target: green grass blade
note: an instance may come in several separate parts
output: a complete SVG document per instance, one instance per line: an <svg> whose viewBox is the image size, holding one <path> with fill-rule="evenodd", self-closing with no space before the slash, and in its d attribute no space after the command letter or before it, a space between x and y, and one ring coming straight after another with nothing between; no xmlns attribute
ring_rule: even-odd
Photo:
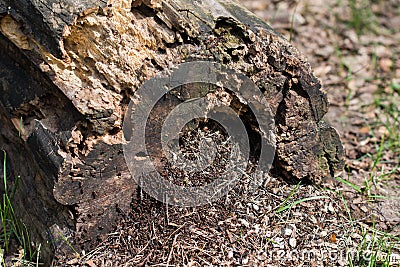
<svg viewBox="0 0 400 267"><path fill-rule="evenodd" d="M277 207L281 207L285 205L292 196L293 196L300 186L301 182L299 182L293 189L290 193L289 196Z"/></svg>
<svg viewBox="0 0 400 267"><path fill-rule="evenodd" d="M7 194L7 183L6 176L7 178L6 173L6 152L4 149L3 151L4 156L3 161L3 181L5 194Z"/></svg>
<svg viewBox="0 0 400 267"><path fill-rule="evenodd" d="M352 188L359 193L362 193L362 189L358 186L355 184L351 183L351 182L339 177L336 178L336 179L346 185Z"/></svg>
<svg viewBox="0 0 400 267"><path fill-rule="evenodd" d="M297 200L290 204L282 207L277 210L276 213L279 213L284 211L288 209L293 207L294 206L303 202L315 200L320 199L330 198L327 196L314 196L312 197L305 198L303 199Z"/></svg>

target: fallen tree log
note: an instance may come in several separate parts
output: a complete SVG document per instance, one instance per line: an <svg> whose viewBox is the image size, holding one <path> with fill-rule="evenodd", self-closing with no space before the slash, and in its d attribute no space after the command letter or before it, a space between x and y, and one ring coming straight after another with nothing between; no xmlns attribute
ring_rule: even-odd
<svg viewBox="0 0 400 267"><path fill-rule="evenodd" d="M129 171L124 159L122 126L125 112L131 99L144 82L157 74L181 63L199 60L217 62L250 78L264 94L274 118L276 146L272 172L290 181L306 180L317 183L341 170L343 163L343 149L337 133L323 118L328 109L327 98L305 58L283 37L262 21L233 1L223 0L189 1L184 0L98 1L9 0L1 0L0 5L0 80L0 95L2 128L1 135L2 147L8 152L11 166L10 182L20 174L24 177L19 189L21 193L16 201L33 232L33 237L42 242L59 239L57 235L67 236L73 231L78 248L90 249L94 241L110 229L119 209L128 209L132 197L136 192L136 184ZM18 142L18 131L21 135L23 150L13 149L13 143ZM44 250L49 256L58 244L53 244ZM30 199L29 206L36 207L32 212L26 205L26 198ZM15 167L20 160L26 162L25 166ZM184 101L193 97L181 100L178 96L174 101ZM183 87L181 94L188 91ZM251 149L257 150L255 143Z"/></svg>

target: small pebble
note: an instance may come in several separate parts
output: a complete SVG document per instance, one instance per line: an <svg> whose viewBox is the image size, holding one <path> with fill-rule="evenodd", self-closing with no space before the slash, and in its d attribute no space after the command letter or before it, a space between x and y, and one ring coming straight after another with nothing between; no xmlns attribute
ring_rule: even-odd
<svg viewBox="0 0 400 267"><path fill-rule="evenodd" d="M259 206L258 205L253 203L252 206L255 211L259 211Z"/></svg>
<svg viewBox="0 0 400 267"><path fill-rule="evenodd" d="M366 236L365 234L365 240L368 242L372 240L371 236L369 235L371 234L367 234Z"/></svg>
<svg viewBox="0 0 400 267"><path fill-rule="evenodd" d="M229 251L228 254L228 258L233 258L233 251Z"/></svg>
<svg viewBox="0 0 400 267"><path fill-rule="evenodd" d="M284 235L286 236L290 236L292 233L293 232L292 229L288 228L285 228L284 231Z"/></svg>
<svg viewBox="0 0 400 267"><path fill-rule="evenodd" d="M334 211L335 213L335 210L332 204L332 202L330 202L328 206L328 210L333 213Z"/></svg>
<svg viewBox="0 0 400 267"><path fill-rule="evenodd" d="M297 244L297 242L295 238L290 238L289 241L289 245L293 248L295 248Z"/></svg>
<svg viewBox="0 0 400 267"><path fill-rule="evenodd" d="M329 233L325 230L323 230L320 234L321 237L326 237L328 234Z"/></svg>
<svg viewBox="0 0 400 267"><path fill-rule="evenodd" d="M365 213L369 212L368 211L368 208L365 206L361 206L360 209Z"/></svg>
<svg viewBox="0 0 400 267"><path fill-rule="evenodd" d="M249 225L251 224L244 219L239 219L239 221L243 226L247 227L251 226Z"/></svg>

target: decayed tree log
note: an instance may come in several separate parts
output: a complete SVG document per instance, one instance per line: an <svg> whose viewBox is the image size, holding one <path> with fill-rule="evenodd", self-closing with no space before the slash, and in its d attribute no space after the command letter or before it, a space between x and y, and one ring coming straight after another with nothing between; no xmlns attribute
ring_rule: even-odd
<svg viewBox="0 0 400 267"><path fill-rule="evenodd" d="M343 150L337 132L322 119L328 108L327 98L305 58L286 40L266 24L232 0L205 0L199 1L177 0L112 0L108 1L0 0L0 58L1 141L11 160L12 172L10 176L22 175L25 182L20 186L21 195L19 199L26 221L34 222L34 237L41 241L57 238L57 230L66 236L71 231L75 232L76 242L84 247L90 247L96 237L109 230L119 208L128 208L136 186L126 166L122 151L122 123L128 102L142 83L160 71L183 62L198 60L208 60L218 62L251 78L263 92L271 108L276 124L276 151L273 172L292 180L306 179L317 183L341 170L343 162ZM18 118L22 118L23 153L12 148L19 129ZM29 206L36 207L32 213L26 205L26 198L30 199ZM16 161L25 161L24 167L16 168ZM47 253L55 248L49 247Z"/></svg>

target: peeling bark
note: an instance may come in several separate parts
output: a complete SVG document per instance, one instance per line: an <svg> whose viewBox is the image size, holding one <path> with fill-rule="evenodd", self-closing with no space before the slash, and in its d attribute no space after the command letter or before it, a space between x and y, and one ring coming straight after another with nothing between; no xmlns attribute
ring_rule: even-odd
<svg viewBox="0 0 400 267"><path fill-rule="evenodd" d="M343 163L343 149L337 133L323 118L328 108L327 98L305 58L286 40L269 26L233 1L225 0L205 0L201 1L169 0L103 1L1 0L0 5L0 92L1 120L4 128L12 128L12 121L18 122L21 117L23 122L22 134L28 166L22 169L13 168L13 175L25 175L27 185L20 188L26 196L39 194L31 204L46 211L50 219L36 218L34 229L39 240L49 240L49 229L66 229L75 232L76 242L82 248L90 249L94 240L110 229L117 214L117 208L128 208L136 186L126 167L122 151L122 121L128 102L142 83L160 71L183 62L198 60L216 61L251 78L262 91L268 101L276 122L276 152L274 172L292 180L306 179L317 183L341 170ZM16 129L3 131L0 140L15 162L21 158L7 143L15 143ZM49 210L50 206L62 212L53 215ZM68 210L73 214L73 219L67 219ZM33 214L26 210L27 218Z"/></svg>

